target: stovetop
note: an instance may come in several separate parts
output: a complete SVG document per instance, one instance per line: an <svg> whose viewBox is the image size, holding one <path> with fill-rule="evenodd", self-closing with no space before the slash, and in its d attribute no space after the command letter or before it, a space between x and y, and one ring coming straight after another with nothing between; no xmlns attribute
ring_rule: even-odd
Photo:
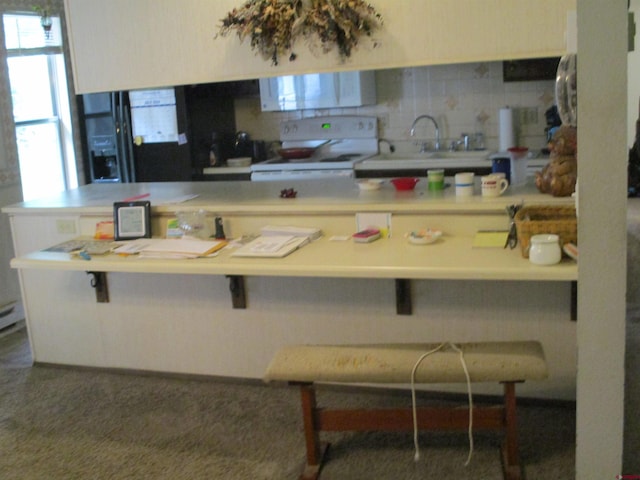
<svg viewBox="0 0 640 480"><path fill-rule="evenodd" d="M356 161L359 161L370 156L359 153L335 153L333 154L329 152L324 155L315 155L307 158L293 159L287 159L279 157L268 159L260 163L266 165L279 165L290 164L294 165L305 164L338 163L347 163L351 165Z"/></svg>
<svg viewBox="0 0 640 480"><path fill-rule="evenodd" d="M271 158L263 162L253 164L251 168L252 172L287 170L329 170L352 169L355 164L376 154L378 150L377 137L377 118L368 116L346 116L314 117L282 122L280 126L280 138L283 148L307 147L312 143L325 143L318 148L311 157L299 159L284 159L280 157Z"/></svg>
<svg viewBox="0 0 640 480"><path fill-rule="evenodd" d="M312 169L316 170L323 169L352 169L355 164L376 154L373 152L368 154L356 153L331 153L323 155L315 155L311 157L302 159L284 159L280 157L275 157L259 163L253 164L251 167L252 171L294 170L305 170Z"/></svg>

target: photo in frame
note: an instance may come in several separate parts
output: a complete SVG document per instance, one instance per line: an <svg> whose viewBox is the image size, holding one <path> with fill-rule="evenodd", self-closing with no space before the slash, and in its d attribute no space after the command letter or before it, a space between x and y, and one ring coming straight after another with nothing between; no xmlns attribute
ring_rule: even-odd
<svg viewBox="0 0 640 480"><path fill-rule="evenodd" d="M131 240L139 238L151 238L150 217L150 201L132 201L130 202L114 202L114 236L115 240Z"/></svg>

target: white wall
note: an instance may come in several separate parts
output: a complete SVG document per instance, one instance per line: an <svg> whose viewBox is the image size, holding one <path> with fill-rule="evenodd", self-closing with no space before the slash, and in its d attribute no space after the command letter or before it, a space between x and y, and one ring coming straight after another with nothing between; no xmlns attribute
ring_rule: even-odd
<svg viewBox="0 0 640 480"><path fill-rule="evenodd" d="M13 271L9 266L9 262L13 255L13 246L8 215L0 214L0 306L7 303L20 299L20 295L17 272ZM21 201L21 189L19 183L17 183L17 167L9 159L8 150L6 144L4 132L2 119L0 120L0 207Z"/></svg>
<svg viewBox="0 0 640 480"><path fill-rule="evenodd" d="M0 214L0 305L2 305L20 299L20 293L17 272L9 267L9 262L14 253L12 243L9 220L8 216L4 214ZM19 185L0 187L0 207L21 201L21 190ZM0 151L1 156L4 151Z"/></svg>
<svg viewBox="0 0 640 480"><path fill-rule="evenodd" d="M628 155L626 143L627 103L627 1L579 0L578 5L578 88L579 213L578 234L581 250L579 271L577 336L578 342L576 478L580 480L598 480L615 477L620 472L622 461L625 333L627 162Z"/></svg>
<svg viewBox="0 0 640 480"><path fill-rule="evenodd" d="M471 63L382 70L376 71L377 105L354 108L284 112L261 112L259 98L244 98L236 100L236 129L246 131L255 139L276 140L279 136L278 126L280 121L322 114L357 114L377 116L379 120L379 136L392 140L408 140L411 123L420 114L429 114L437 118L443 139L458 139L462 133L474 133L479 130L485 133L487 148L494 150L498 149L498 110L505 106L513 107L517 117L522 108L534 109L536 120L520 125L518 131L521 145L538 150L546 145L544 112L555 103L554 81L503 82L503 62L475 62ZM433 138L434 130L425 123L418 126L417 135Z"/></svg>

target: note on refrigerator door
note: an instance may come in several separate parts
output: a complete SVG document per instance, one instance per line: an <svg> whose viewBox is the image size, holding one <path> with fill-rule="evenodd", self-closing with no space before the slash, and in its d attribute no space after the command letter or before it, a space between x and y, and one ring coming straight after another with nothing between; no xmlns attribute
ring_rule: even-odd
<svg viewBox="0 0 640 480"><path fill-rule="evenodd" d="M152 90L133 90L129 92L131 111L132 137L141 139L143 143L153 143L178 142L179 138L177 120L175 90L172 88Z"/></svg>

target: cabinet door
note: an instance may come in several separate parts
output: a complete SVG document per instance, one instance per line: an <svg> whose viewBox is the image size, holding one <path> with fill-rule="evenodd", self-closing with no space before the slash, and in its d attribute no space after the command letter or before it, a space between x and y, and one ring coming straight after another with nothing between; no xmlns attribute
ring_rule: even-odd
<svg viewBox="0 0 640 480"><path fill-rule="evenodd" d="M576 0L456 0L376 0L372 2L384 21L382 28L370 39L364 38L349 58L341 62L335 50L322 54L319 48L309 48L309 41L301 40L294 45L295 61L284 59L277 66L253 52L248 38L242 44L235 34L215 38L222 20L230 10L242 6L243 0L65 0L65 8L77 93L84 93L193 84L319 72L378 69L422 65L558 56L566 52L567 14L576 10Z"/></svg>
<svg viewBox="0 0 640 480"><path fill-rule="evenodd" d="M260 87L261 107L263 111L284 111L291 110L354 107L372 104L376 103L375 75L373 71L363 72L348 72L324 73L290 76L283 76L260 79Z"/></svg>

